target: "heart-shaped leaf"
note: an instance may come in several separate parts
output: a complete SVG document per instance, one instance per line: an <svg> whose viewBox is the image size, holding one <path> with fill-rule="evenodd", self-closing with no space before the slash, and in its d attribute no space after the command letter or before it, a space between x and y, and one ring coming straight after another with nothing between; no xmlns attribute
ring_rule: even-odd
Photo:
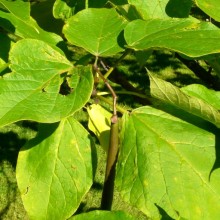
<svg viewBox="0 0 220 220"><path fill-rule="evenodd" d="M39 129L39 133L36 138L29 141L22 149L19 153L16 173L18 185L20 191L24 206L31 220L32 219L49 219L64 220L71 216L77 209L83 197L92 185L93 173L91 151L91 139L88 132L75 120L71 116L67 119L63 119L60 123L50 124L42 124Z"/></svg>
<svg viewBox="0 0 220 220"><path fill-rule="evenodd" d="M25 39L16 43L10 51L10 57L12 73L5 74L0 80L0 126L1 126L20 120L28 119L43 122L55 122L74 113L75 111L80 109L89 99L92 91L93 81L92 69L89 67L84 67L74 68L64 55L57 50L55 50L43 41L29 39ZM75 79L74 75L78 75L79 79L75 84L74 88L70 87L74 84L68 85L69 77L73 76ZM70 73L65 73L71 71Z"/></svg>
<svg viewBox="0 0 220 220"><path fill-rule="evenodd" d="M63 32L70 43L83 48L92 54L96 56L111 56L115 54L124 50L121 44L123 41L120 34L126 25L126 21L116 13L115 9L106 9L104 8L100 9L90 8L82 11L73 16L69 19L64 27Z"/></svg>
<svg viewBox="0 0 220 220"><path fill-rule="evenodd" d="M121 137L121 144L117 168L117 183L120 192L124 200L134 205L152 219L161 219L160 212L167 213L171 218L180 219L180 216L186 219L196 220L199 219L217 219L220 215L220 187L218 183L220 176L219 169L213 169L216 159L220 156L216 154L215 147L218 147L215 141L217 137L213 134L159 110L149 107L143 107L135 110L130 114L123 115L123 123Z"/></svg>

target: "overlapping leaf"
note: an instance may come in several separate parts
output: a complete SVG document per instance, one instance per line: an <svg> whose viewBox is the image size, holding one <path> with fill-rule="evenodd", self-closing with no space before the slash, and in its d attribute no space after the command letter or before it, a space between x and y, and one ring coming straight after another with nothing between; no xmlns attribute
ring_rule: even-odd
<svg viewBox="0 0 220 220"><path fill-rule="evenodd" d="M0 126L11 123L15 121L27 119L43 122L55 122L67 116L72 114L86 103L90 97L92 91L93 81L92 71L90 67L74 68L70 62L60 53L42 41L30 39L26 39L20 41L14 45L10 53L11 68L13 72L5 75L0 80ZM79 79L76 83L74 88L69 87L75 84L67 85L60 74L72 70L71 75L78 75ZM63 92L63 84L67 86L68 93Z"/></svg>
<svg viewBox="0 0 220 220"><path fill-rule="evenodd" d="M15 29L14 31L11 26L10 28L7 23L3 23L4 25L8 29L9 27L10 31L13 31L18 36L22 38L32 38L42 40L52 45L56 45L59 41L62 41L62 38L56 34L47 32L40 28L36 22L30 15L30 4L29 2L17 1L13 1L13 2L5 0L0 0L0 4L4 6L7 11L3 10L0 9L0 17L6 19L11 22Z"/></svg>
<svg viewBox="0 0 220 220"><path fill-rule="evenodd" d="M192 96L198 97L198 98L203 100L210 105L219 110L220 108L220 92L209 89L202 85L198 84L191 84L193 85L189 85L182 88L180 89L186 94Z"/></svg>
<svg viewBox="0 0 220 220"><path fill-rule="evenodd" d="M180 216L186 219L196 220L207 219L218 219L220 215L220 188L218 183L220 176L218 170L214 170L215 176L211 172L216 159L220 155L215 155L215 135L157 109L150 107L143 107L133 111L130 115L126 114L123 118L123 124L121 136L121 145L118 162L117 171L117 184L121 194L124 199L134 205L152 219L160 219L160 211L166 212L171 218L178 219Z"/></svg>
<svg viewBox="0 0 220 220"><path fill-rule="evenodd" d="M152 1L138 0L128 0L129 3L135 6L138 11L142 16L143 19L148 20L146 19L159 18L176 17L181 18L188 17L192 3L192 1L190 0L156 0ZM181 7L181 10L177 10L177 7Z"/></svg>
<svg viewBox="0 0 220 220"><path fill-rule="evenodd" d="M151 95L154 97L179 108L206 120L212 123L218 127L220 127L220 113L216 107L216 105L211 104L211 101L207 101L209 93L213 93L211 91L205 94L201 95L202 98L196 98L201 96L194 97L196 96L190 96L184 93L177 87L165 81L152 76L150 73L150 85ZM217 102L216 96L215 98L215 102ZM207 92L207 90L204 91Z"/></svg>
<svg viewBox="0 0 220 220"><path fill-rule="evenodd" d="M110 128L111 122L110 117L111 119L112 114L98 104L94 104L90 106L87 109L89 116L88 128L96 135L99 140L101 146L107 153L109 145Z"/></svg>
<svg viewBox="0 0 220 220"><path fill-rule="evenodd" d="M207 14L213 18L217 21L220 21L220 16L219 12L220 10L220 5L219 0L195 0L196 3L199 8L201 9Z"/></svg>
<svg viewBox="0 0 220 220"><path fill-rule="evenodd" d="M62 220L66 219L72 215L78 207L83 197L87 192L91 186L93 177L91 150L91 140L87 131L75 120L71 117L55 124L44 124L40 126L39 133L37 137L29 141L22 149L19 153L16 172L17 180L24 206L31 220L32 219L41 220L51 219Z"/></svg>
<svg viewBox="0 0 220 220"><path fill-rule="evenodd" d="M87 219L92 220L99 220L103 219L108 220L134 220L134 218L124 212L120 211L111 211L113 212L107 211L101 211L97 210L95 211L94 211L77 215L69 219L70 220L83 220Z"/></svg>
<svg viewBox="0 0 220 220"><path fill-rule="evenodd" d="M82 11L73 16L69 19L64 27L63 31L68 41L74 45L78 46L83 48L92 54L96 56L111 56L123 50L123 40L120 34L126 25L126 21L121 17L117 13L114 9L106 9L104 8L100 9L90 8Z"/></svg>
<svg viewBox="0 0 220 220"><path fill-rule="evenodd" d="M130 48L137 50L142 50L152 48L164 48L172 50L186 55L192 57L197 57L209 54L220 53L220 30L214 26L205 22L200 23L195 20L187 19L155 19L153 20L144 21L142 20L136 20L131 22L126 26L125 31L125 38L127 43Z"/></svg>

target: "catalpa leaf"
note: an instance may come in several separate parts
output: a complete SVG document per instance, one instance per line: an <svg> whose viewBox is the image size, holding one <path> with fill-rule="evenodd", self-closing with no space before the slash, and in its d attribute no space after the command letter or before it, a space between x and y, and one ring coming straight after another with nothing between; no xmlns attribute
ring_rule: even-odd
<svg viewBox="0 0 220 220"><path fill-rule="evenodd" d="M75 111L80 109L89 99L92 91L93 81L92 69L89 67L84 67L74 68L70 62L60 53L42 41L31 39L25 39L16 43L11 50L9 57L11 64L10 66L12 73L5 74L0 80L0 126L5 125L20 120L28 119L40 122L55 122L74 113ZM67 82L63 79L67 71L71 71L71 75L78 75L80 79L75 83L75 87L71 89L72 83L69 87ZM71 76L67 74L67 78Z"/></svg>
<svg viewBox="0 0 220 220"><path fill-rule="evenodd" d="M163 18L174 17L183 18L188 17L192 4L192 0L176 0L172 1L168 0L156 0L152 1L140 0L128 0L129 4L131 4L135 6L137 10L141 15L143 19L148 20L146 19L159 18ZM181 10L177 10L177 7L181 7Z"/></svg>
<svg viewBox="0 0 220 220"><path fill-rule="evenodd" d="M20 191L24 206L31 220L32 219L50 219L63 220L69 218L77 209L83 197L92 185L93 173L91 151L91 139L88 133L74 118L70 117L63 120L59 123L49 124L42 124L39 129L39 134L25 145L19 153L16 172L18 186Z"/></svg>
<svg viewBox="0 0 220 220"><path fill-rule="evenodd" d="M75 45L83 48L92 54L99 57L104 56L111 56L115 54L124 50L121 44L123 40L120 34L126 25L126 21L116 13L115 9L107 9L103 8L101 9L89 8L79 12L73 16L69 19L64 27L63 32L69 42Z"/></svg>
<svg viewBox="0 0 220 220"><path fill-rule="evenodd" d="M131 22L126 26L124 36L129 48L137 50L143 50L153 48L164 48L178 52L186 55L190 57L197 57L210 54L219 53L220 51L220 30L213 25L203 22L199 23L198 21L190 19L155 19L146 21L140 20L135 20Z"/></svg>
<svg viewBox="0 0 220 220"><path fill-rule="evenodd" d="M0 18L2 18L6 19L11 22L11 23L14 27L15 28L9 27L8 26L5 28L10 28L16 35L22 38L30 38L42 40L52 45L56 45L58 42L62 41L62 38L56 34L47 32L40 28L37 23L30 15L30 2L16 1L12 1L14 2L4 0L0 0L0 4L1 4L6 8L7 12L3 10L0 9Z"/></svg>
<svg viewBox="0 0 220 220"><path fill-rule="evenodd" d="M204 99L205 98L201 99L194 96L190 96L181 91L179 88L161 79L152 76L152 74L149 74L150 78L150 91L152 96L166 103L168 103L177 107L181 109L197 116L212 123L218 127L220 127L220 112L211 104Z"/></svg>
<svg viewBox="0 0 220 220"><path fill-rule="evenodd" d="M160 212L162 210L173 219L189 219L193 220L202 219L217 219L220 215L220 187L218 183L220 176L219 169L212 170L217 156L215 149L215 135L189 123L157 109L150 107L141 107L128 114L124 114L121 136L121 144L117 167L116 182L120 193L124 200L135 206L150 218L155 219L161 219Z"/></svg>
<svg viewBox="0 0 220 220"><path fill-rule="evenodd" d="M99 220L103 219L108 220L134 220L134 218L128 214L124 212L120 211L103 211L95 210L97 211L93 211L86 213L81 214L74 216L68 220L83 220L87 219L92 220Z"/></svg>
<svg viewBox="0 0 220 220"><path fill-rule="evenodd" d="M207 14L214 19L215 19L215 20L220 22L220 16L219 12L220 8L219 0L195 0L196 5L201 9Z"/></svg>

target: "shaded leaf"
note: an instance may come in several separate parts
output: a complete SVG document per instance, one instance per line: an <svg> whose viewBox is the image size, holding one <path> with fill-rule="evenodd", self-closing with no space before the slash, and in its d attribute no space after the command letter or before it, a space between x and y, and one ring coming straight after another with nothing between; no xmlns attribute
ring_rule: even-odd
<svg viewBox="0 0 220 220"><path fill-rule="evenodd" d="M87 192L91 186L93 177L91 151L91 140L88 133L77 121L70 117L70 118L62 120L60 123L52 124L42 124L40 127L38 136L27 143L19 153L16 173L18 185L20 191L24 206L30 218L39 220L44 219L49 219L64 220L71 216L77 209L83 197Z"/></svg>
<svg viewBox="0 0 220 220"><path fill-rule="evenodd" d="M120 34L126 25L126 21L121 17L117 13L114 9L106 9L104 8L100 9L91 8L81 11L69 19L64 27L63 32L68 40L72 44L83 48L92 54L96 56L111 56L115 54L124 50L121 44L122 40Z"/></svg>
<svg viewBox="0 0 220 220"><path fill-rule="evenodd" d="M192 57L196 57L220 52L220 30L213 25L206 22L200 22L200 23L195 20L187 19L155 19L153 20L144 21L142 20L136 20L131 22L126 26L125 31L125 39L129 47L136 50L141 50L153 48L164 48L172 50L186 55Z"/></svg>
<svg viewBox="0 0 220 220"><path fill-rule="evenodd" d="M44 41L52 45L56 45L58 42L62 41L62 38L56 34L47 32L40 28L36 22L30 15L30 3L28 2L18 1L14 1L12 2L4 0L0 0L0 2L7 10L7 12L0 10L0 17L6 19L11 22L14 27L14 31L12 27L10 27L11 31L15 33L18 36L22 38L30 38L39 39Z"/></svg>
<svg viewBox="0 0 220 220"><path fill-rule="evenodd" d="M172 218L177 219L181 217L187 219L217 219L220 214L220 188L217 182L220 176L219 172L209 175L216 160L215 149L215 135L157 109L150 107L143 107L135 110L130 114L125 114L123 118L123 125L121 135L121 145L117 168L117 183L120 192L124 200L134 205L152 219L160 219L158 208L162 210Z"/></svg>
<svg viewBox="0 0 220 220"><path fill-rule="evenodd" d="M112 114L99 105L97 104L92 104L94 105L90 105L87 109L89 116L88 127L96 136L99 140L101 146L106 152L108 151L110 134L111 118Z"/></svg>
<svg viewBox="0 0 220 220"><path fill-rule="evenodd" d="M42 41L30 39L26 39L18 42L14 45L10 52L10 59L11 63L10 67L13 72L4 75L0 80L0 126L2 126L16 121L25 119L34 120L40 122L56 122L80 109L89 99L92 91L93 81L92 69L89 67L85 67L73 68L72 64L65 58L65 56ZM66 72L72 69L72 75L78 75L80 79L75 83L76 87L74 88L70 88L69 94L62 95L62 86L65 82L61 74Z"/></svg>
<svg viewBox="0 0 220 220"><path fill-rule="evenodd" d="M82 10L85 6L85 1L79 0L71 0L73 1L65 0L56 0L53 7L53 14L55 18L65 20L69 18L74 15L74 14L80 10Z"/></svg>
<svg viewBox="0 0 220 220"><path fill-rule="evenodd" d="M102 219L109 220L134 220L134 218L126 213L121 211L103 211L95 210L97 211L93 211L74 216L68 220L83 220L87 219L92 220L104 220Z"/></svg>
<svg viewBox="0 0 220 220"><path fill-rule="evenodd" d="M219 15L220 7L219 0L195 0L196 5L201 9L207 14L211 17L215 19L215 20L220 22L220 13Z"/></svg>
<svg viewBox="0 0 220 220"><path fill-rule="evenodd" d="M149 73L150 79L150 91L152 96L166 103L168 103L188 112L204 119L212 123L218 127L220 127L220 112L212 105L204 99L201 99L196 97L190 96L184 93L177 87L161 79L154 77L150 74Z"/></svg>

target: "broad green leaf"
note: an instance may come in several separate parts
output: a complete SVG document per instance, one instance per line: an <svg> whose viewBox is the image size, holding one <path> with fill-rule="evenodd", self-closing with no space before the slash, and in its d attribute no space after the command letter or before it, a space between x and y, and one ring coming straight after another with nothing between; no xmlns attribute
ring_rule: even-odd
<svg viewBox="0 0 220 220"><path fill-rule="evenodd" d="M0 80L0 126L1 126L20 120L28 119L36 121L49 123L58 121L72 114L83 106L89 100L93 87L93 81L92 68L88 67L84 67L74 68L70 62L60 53L42 41L31 39L25 39L16 43L11 49L9 58L11 62L10 66L12 73L5 74ZM72 84L65 83L65 72L70 71L74 79L76 74L80 79L75 83L75 87L71 89ZM67 74L67 78L72 76Z"/></svg>
<svg viewBox="0 0 220 220"><path fill-rule="evenodd" d="M177 52L182 53L190 57L196 57L220 52L220 30L215 27L207 22L200 22L200 23L195 20L189 19L155 19L153 20L144 21L142 20L136 20L131 22L126 26L125 31L125 39L129 47L136 50L141 50L153 48L155 49L159 48L172 50Z"/></svg>
<svg viewBox="0 0 220 220"><path fill-rule="evenodd" d="M207 14L217 21L220 21L220 13L219 15L220 7L219 0L195 0L196 5L201 9Z"/></svg>
<svg viewBox="0 0 220 220"><path fill-rule="evenodd" d="M90 105L87 109L89 116L88 127L96 136L99 140L101 147L107 152L109 145L110 128L111 124L111 118L112 114L98 104L92 104L94 105Z"/></svg>
<svg viewBox="0 0 220 220"><path fill-rule="evenodd" d="M149 73L150 79L150 91L152 96L166 103L168 103L177 107L181 109L197 116L212 123L218 127L220 127L220 113L217 108L208 102L207 103L205 99L201 99L194 96L190 96L181 91L179 88L161 79L154 77L150 74Z"/></svg>
<svg viewBox="0 0 220 220"><path fill-rule="evenodd" d="M76 120L71 117L63 120L59 123L51 124L42 124L39 129L39 133L36 138L29 141L22 149L19 153L16 172L17 180L24 206L30 218L31 219L42 220L50 219L62 220L66 219L74 213L80 204L83 197L88 191L92 184L93 176L91 150L91 140L88 133Z"/></svg>
<svg viewBox="0 0 220 220"><path fill-rule="evenodd" d="M73 16L69 19L64 27L63 32L69 42L75 45L83 48L92 54L96 56L111 56L115 54L124 50L120 44L122 40L120 34L126 25L126 21L116 13L115 9L106 9L104 8L100 9L90 8L82 11Z"/></svg>
<svg viewBox="0 0 220 220"><path fill-rule="evenodd" d="M50 44L55 45L59 42L62 41L62 38L56 34L47 32L40 28L36 22L30 15L30 3L28 2L18 1L14 1L12 2L4 0L0 0L0 4L4 5L4 6L7 10L7 12L4 11L0 9L0 18L2 18L6 19L11 22L15 29L15 31L10 26L10 31L14 31L16 35L22 38L30 38L39 39L44 41Z"/></svg>
<svg viewBox="0 0 220 220"><path fill-rule="evenodd" d="M109 220L133 220L135 219L126 213L121 211L103 211L95 210L97 211L93 211L86 213L81 214L74 216L68 220L86 220L84 219L93 220L104 220L102 219Z"/></svg>
<svg viewBox="0 0 220 220"><path fill-rule="evenodd" d="M189 13L192 5L192 1L190 0L156 0L152 1L140 0L128 0L129 3L135 6L138 11L142 16L142 18L146 20L154 18L163 18L172 17L185 18L189 16Z"/></svg>
<svg viewBox="0 0 220 220"><path fill-rule="evenodd" d="M209 89L202 85L198 84L191 84L193 85L189 85L182 88L181 89L184 93L190 96L193 96L203 100L210 105L217 109L220 109L220 92Z"/></svg>
<svg viewBox="0 0 220 220"><path fill-rule="evenodd" d="M220 187L218 183L220 176L219 169L213 171L215 175L211 173L214 164L217 156L215 149L215 136L211 133L168 114L162 111L149 107L143 107L135 110L130 114L123 115L123 123L121 135L121 146L118 161L116 182L120 193L124 200L134 205L152 219L160 219L159 209L163 211L176 220L180 217L187 219L194 220L218 219L220 215Z"/></svg>

